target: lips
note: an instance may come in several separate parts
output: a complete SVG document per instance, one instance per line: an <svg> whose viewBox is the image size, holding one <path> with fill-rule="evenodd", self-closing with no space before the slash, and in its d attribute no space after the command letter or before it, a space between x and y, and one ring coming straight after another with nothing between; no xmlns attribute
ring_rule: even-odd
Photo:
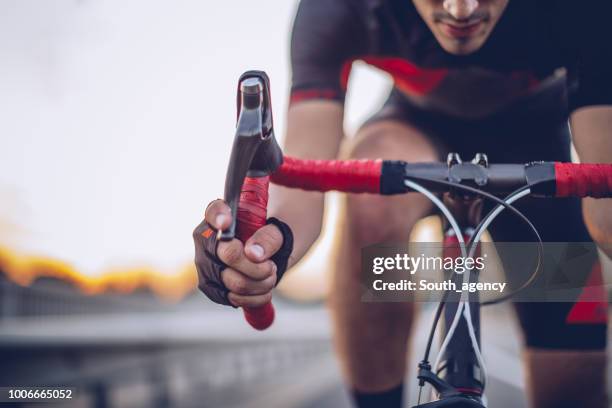
<svg viewBox="0 0 612 408"><path fill-rule="evenodd" d="M447 36L455 38L466 38L474 35L479 31L483 24L483 20L479 20L468 24L463 24L459 25L443 22L440 23L441 29Z"/></svg>

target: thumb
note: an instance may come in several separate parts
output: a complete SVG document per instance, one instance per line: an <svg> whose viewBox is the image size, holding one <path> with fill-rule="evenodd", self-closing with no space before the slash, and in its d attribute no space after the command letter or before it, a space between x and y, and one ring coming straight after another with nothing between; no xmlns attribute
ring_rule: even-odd
<svg viewBox="0 0 612 408"><path fill-rule="evenodd" d="M280 249L283 243L283 236L280 230L274 224L268 224L258 230L249 238L245 244L245 253L248 259L254 262L261 262L270 258Z"/></svg>

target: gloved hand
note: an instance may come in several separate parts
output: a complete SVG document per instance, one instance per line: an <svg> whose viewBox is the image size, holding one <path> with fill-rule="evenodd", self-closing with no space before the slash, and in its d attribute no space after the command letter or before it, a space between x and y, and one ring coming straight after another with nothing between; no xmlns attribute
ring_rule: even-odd
<svg viewBox="0 0 612 408"><path fill-rule="evenodd" d="M237 239L225 242L217 240L217 231L226 229L231 225L232 217L230 209L223 200L215 200L208 205L203 222L192 232L195 244L195 261L199 282L198 287L208 297L216 303L238 307L258 307L271 301L271 291L280 280L287 268L289 257L293 248L293 235L289 226L276 218L269 218L265 226L261 228L244 244Z"/></svg>

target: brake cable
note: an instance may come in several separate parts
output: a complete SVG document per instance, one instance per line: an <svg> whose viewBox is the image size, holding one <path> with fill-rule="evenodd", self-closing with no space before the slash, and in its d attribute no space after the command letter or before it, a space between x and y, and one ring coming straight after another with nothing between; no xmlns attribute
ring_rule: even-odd
<svg viewBox="0 0 612 408"><path fill-rule="evenodd" d="M444 338L436 359L434 365L437 373L439 373L441 360L447 348L453 337L462 315L464 318L468 327L468 331L472 345L482 372L481 381L483 390L486 385L486 367L480 351L480 346L474 330L471 313L470 294L467 300L461 300L458 305L450 326ZM516 192L511 194L504 199L504 203L509 205L528 194L530 190L524 190L521 192ZM473 235L473 243L469 250L468 257L473 257L480 240L482 231L477 235ZM487 216L488 223L485 226L491 223L496 216L502 211L499 210ZM499 209L504 207L497 206Z"/></svg>
<svg viewBox="0 0 612 408"><path fill-rule="evenodd" d="M498 303L515 295L533 282L540 272L543 254L543 244L540 236L537 230L531 221L521 212L508 202L512 199L516 200L523 197L529 193L523 193L533 186L529 185L524 186L510 194L503 200L487 192L457 183L420 177L411 177L424 181L445 185L470 192L484 197L499 204L498 206L489 212L485 218L478 224L468 244L472 253L477 244L481 234L481 230L490 224L497 215L504 209L509 209L526 223L534 233L538 241L538 262L535 269L530 278L521 287L505 296L494 301L483 302L483 305ZM438 305L431 327L423 362L428 362L434 335L443 309L446 303L449 291L445 291L444 295Z"/></svg>
<svg viewBox="0 0 612 408"><path fill-rule="evenodd" d="M486 368L471 318L469 306L469 295L467 301L464 300L462 295L449 332L442 343L441 351L445 349L462 315L463 315L468 326L469 337L482 373L481 381L484 387L486 380ZM404 180L405 186L422 193L436 205L448 220L456 234L460 245L462 258L466 258L468 255L465 242L460 227L451 211L448 208L436 195L426 188L411 180ZM463 277L464 282L469 282L470 278L470 270L467 270ZM422 390L423 382L419 391L419 403ZM440 353L435 363L438 365L440 357Z"/></svg>
<svg viewBox="0 0 612 408"><path fill-rule="evenodd" d="M480 303L484 306L498 303L511 298L522 291L534 281L538 277L541 272L544 251L543 246L543 242L538 231L530 220L520 211L515 207L504 200L497 197L489 193L479 189L454 182L423 177L415 177L411 176L410 178L439 184L467 191L477 195L480 195L488 199L509 210L516 215L528 225L530 229L534 234L537 240L538 257L537 264L531 277L519 288L499 298ZM535 184L523 186L507 196L506 200L513 196L522 192L526 189L534 186ZM496 210L494 208L487 216ZM478 227L484 222L481 221Z"/></svg>
<svg viewBox="0 0 612 408"><path fill-rule="evenodd" d="M513 291L496 299L492 299L487 301L481 302L481 306L487 306L500 303L509 299L525 289L532 284L541 272L540 264L530 276L520 287ZM488 214L483 218L477 226L474 233L470 239L469 244L472 247L476 238L490 225L493 220L504 208L499 205L490 210ZM505 200L520 194L525 194L517 199L529 194L524 192L530 189L538 183L524 186L516 190L508 196ZM543 246L542 241L538 233L537 236L539 248Z"/></svg>

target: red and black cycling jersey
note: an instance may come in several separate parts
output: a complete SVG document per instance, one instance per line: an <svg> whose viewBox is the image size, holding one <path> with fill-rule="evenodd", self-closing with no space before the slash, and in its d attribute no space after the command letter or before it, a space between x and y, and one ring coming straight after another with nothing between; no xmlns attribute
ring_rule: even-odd
<svg viewBox="0 0 612 408"><path fill-rule="evenodd" d="M302 0L294 24L291 47L293 77L291 103L308 99L332 99L343 101L353 61L359 60L390 74L396 87L413 103L424 109L463 118L485 117L559 82L567 84L570 110L589 105L612 105L612 47L608 19L612 16L610 0L510 0L506 9L483 47L470 55L456 56L444 51L416 10L411 0ZM560 100L558 104L568 104L567 100Z"/></svg>

